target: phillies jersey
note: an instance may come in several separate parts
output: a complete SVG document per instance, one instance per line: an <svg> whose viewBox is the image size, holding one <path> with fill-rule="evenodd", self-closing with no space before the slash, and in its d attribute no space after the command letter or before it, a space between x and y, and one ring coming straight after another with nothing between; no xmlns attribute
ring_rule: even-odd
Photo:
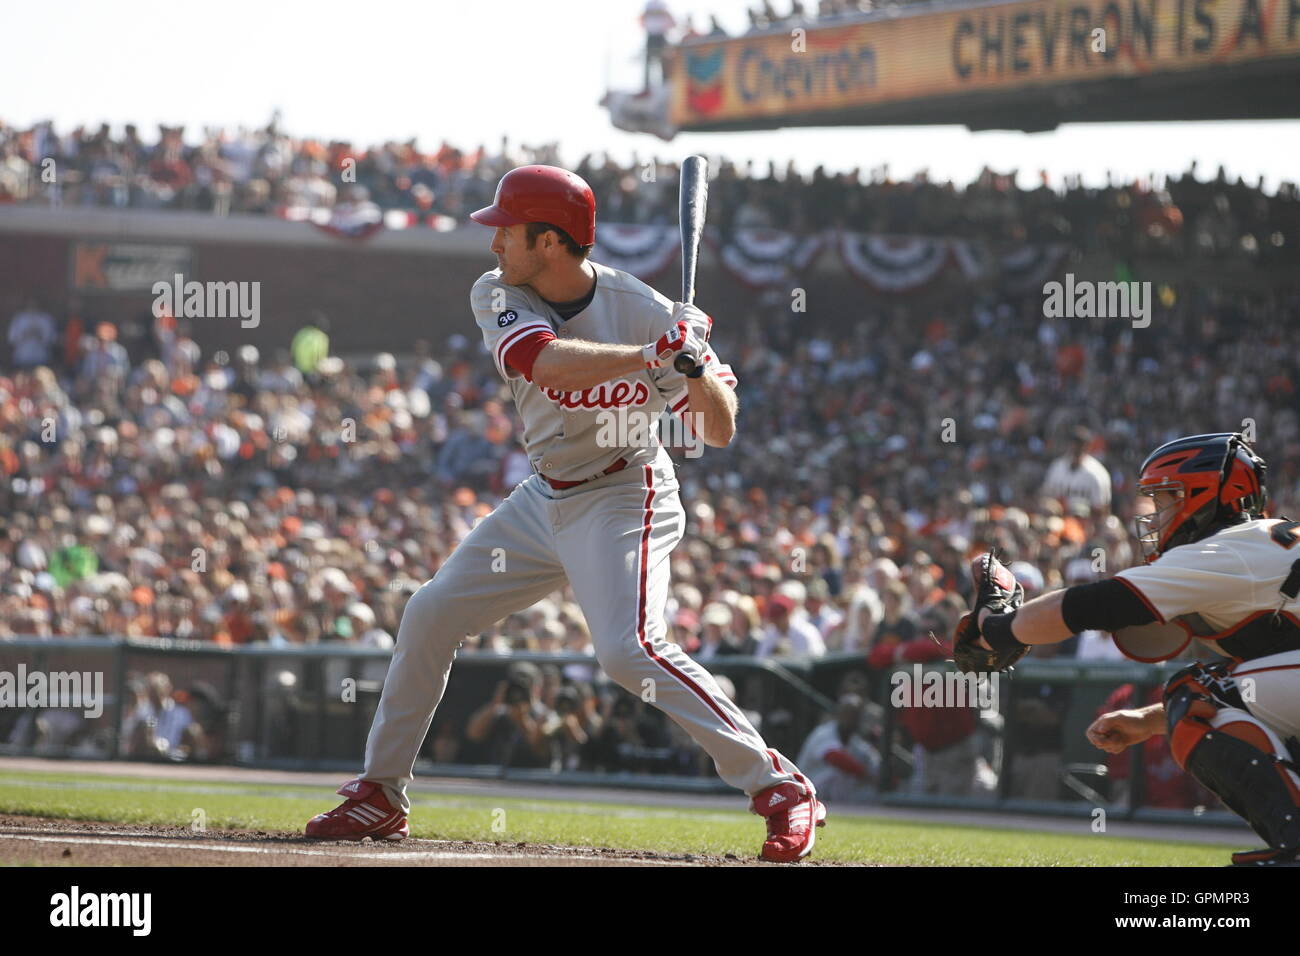
<svg viewBox="0 0 1300 956"><path fill-rule="evenodd" d="M632 276L591 261L596 279L593 299L582 311L565 320L530 287L505 284L498 268L485 273L473 284L470 306L498 370L509 385L524 426L523 445L535 471L558 481L582 481L599 475L622 457L630 466L653 462L661 444L653 428L645 430L644 439L633 441L636 429L610 427L619 418L631 424L657 421L665 408L684 417L690 410L685 376L670 366L653 370L644 369L580 391L564 392L536 385L507 361L510 350L540 332L603 344L642 345L654 342L672 326L673 302ZM736 378L730 366L722 364L710 346L703 363L724 382L735 388Z"/></svg>
<svg viewBox="0 0 1300 956"><path fill-rule="evenodd" d="M1150 564L1120 571L1116 577L1138 594L1156 616L1157 622L1139 627L1120 628L1114 635L1117 645L1130 657L1145 661L1163 660L1179 654L1194 636L1220 655L1246 660L1300 648L1300 604L1292 587L1288 596L1281 591L1294 569L1300 575L1300 523L1264 517L1232 525L1200 541L1174 547Z"/></svg>

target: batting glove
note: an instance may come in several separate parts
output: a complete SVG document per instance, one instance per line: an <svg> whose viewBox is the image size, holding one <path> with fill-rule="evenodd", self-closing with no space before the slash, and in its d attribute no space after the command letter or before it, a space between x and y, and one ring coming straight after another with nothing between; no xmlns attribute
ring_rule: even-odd
<svg viewBox="0 0 1300 956"><path fill-rule="evenodd" d="M693 304L675 302L671 317L674 322L685 321L697 334L706 343L710 340L713 319Z"/></svg>
<svg viewBox="0 0 1300 956"><path fill-rule="evenodd" d="M642 356L647 369L652 370L672 365L678 354L686 354L699 364L707 348L707 344L685 320L677 322L655 342L642 347Z"/></svg>

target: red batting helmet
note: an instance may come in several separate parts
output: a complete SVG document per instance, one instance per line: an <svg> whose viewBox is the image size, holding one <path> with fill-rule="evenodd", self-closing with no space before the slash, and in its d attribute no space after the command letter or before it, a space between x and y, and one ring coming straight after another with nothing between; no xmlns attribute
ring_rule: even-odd
<svg viewBox="0 0 1300 956"><path fill-rule="evenodd" d="M562 229L580 246L592 245L595 235L595 198L590 186L579 176L561 168L542 165L517 167L505 174L499 182L493 205L475 211L470 215L474 221L491 226L505 226L536 222L545 222Z"/></svg>

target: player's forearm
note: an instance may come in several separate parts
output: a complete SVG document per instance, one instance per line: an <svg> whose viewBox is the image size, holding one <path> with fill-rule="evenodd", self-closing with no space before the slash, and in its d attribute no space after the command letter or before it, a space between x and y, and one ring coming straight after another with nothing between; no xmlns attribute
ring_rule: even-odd
<svg viewBox="0 0 1300 956"><path fill-rule="evenodd" d="M1073 636L1073 632L1065 622L1061 609L1064 590L1058 590L1040 596L1026 603L1012 615L1000 615L1011 619L1011 633L1018 642L1028 645L1050 644L1061 642ZM988 619L993 616L987 609L981 615L980 622L981 632L988 624Z"/></svg>
<svg viewBox="0 0 1300 956"><path fill-rule="evenodd" d="M557 339L547 343L537 356L532 369L532 380L537 385L562 391L579 391L646 368L641 348L637 346L611 345L581 340Z"/></svg>
<svg viewBox="0 0 1300 956"><path fill-rule="evenodd" d="M706 445L714 447L726 447L736 433L736 416L738 402L734 392L715 375L707 371L697 379L686 378L691 422Z"/></svg>
<svg viewBox="0 0 1300 956"><path fill-rule="evenodd" d="M1163 701L1137 710L1137 714L1141 717L1145 729L1152 735L1162 735L1167 733L1167 725Z"/></svg>
<svg viewBox="0 0 1300 956"><path fill-rule="evenodd" d="M1063 619L1062 604L1065 590L1057 590L1037 597L1025 603L1016 614L1012 624L1012 633L1021 642L1027 644L1049 644L1061 642L1073 636L1073 632Z"/></svg>
<svg viewBox="0 0 1300 956"><path fill-rule="evenodd" d="M1123 628L1146 625L1157 620L1155 610L1124 578L1116 577L1088 584L1078 585L1044 595L1027 603L1013 615L1002 615L984 625L982 616L981 633L985 635L992 633L995 638L1009 630L1010 636L1020 643L1028 645L1054 643L1085 631L1094 630L1114 633Z"/></svg>

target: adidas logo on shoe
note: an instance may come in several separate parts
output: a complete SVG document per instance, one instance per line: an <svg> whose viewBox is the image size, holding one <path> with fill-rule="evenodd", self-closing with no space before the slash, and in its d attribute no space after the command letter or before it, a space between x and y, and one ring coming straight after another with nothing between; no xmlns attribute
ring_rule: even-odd
<svg viewBox="0 0 1300 956"><path fill-rule="evenodd" d="M770 808L786 800L786 798L782 793L778 792L773 794L767 806Z"/></svg>

